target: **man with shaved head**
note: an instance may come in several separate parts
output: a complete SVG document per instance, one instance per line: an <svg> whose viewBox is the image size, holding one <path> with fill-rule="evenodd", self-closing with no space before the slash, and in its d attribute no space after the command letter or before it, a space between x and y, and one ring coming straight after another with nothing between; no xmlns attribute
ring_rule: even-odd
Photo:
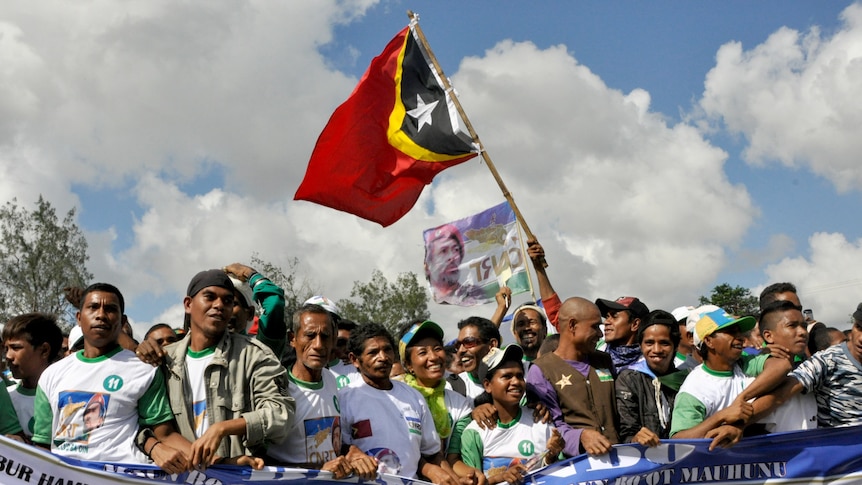
<svg viewBox="0 0 862 485"><path fill-rule="evenodd" d="M559 345L554 352L545 354L535 360L527 375L527 386L549 410L555 425L561 433L565 441L564 453L568 456L575 456L585 452L594 456L605 454L619 441L617 432L613 364L608 354L594 349L602 333L600 329L601 317L599 309L593 302L575 296L562 303L557 318L560 337Z"/></svg>

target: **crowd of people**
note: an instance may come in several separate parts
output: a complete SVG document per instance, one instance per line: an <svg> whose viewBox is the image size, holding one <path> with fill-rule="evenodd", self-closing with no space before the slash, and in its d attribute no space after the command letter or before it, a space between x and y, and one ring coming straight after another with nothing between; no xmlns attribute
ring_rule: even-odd
<svg viewBox="0 0 862 485"><path fill-rule="evenodd" d="M853 328L846 334L805 317L795 287L789 283L772 284L761 293L759 315L733 315L713 305L650 310L639 298L627 296L614 299L559 298L547 276L542 245L531 240L527 249L537 275L542 303L529 302L512 310L511 330L515 343L504 346L499 326L510 310L511 291L504 287L496 295L497 307L490 317L472 316L458 323L458 338L448 342L441 327L432 321L405 322L395 336L380 323L347 321L329 299L316 295L286 318L283 290L251 267L237 263L195 274L184 297L184 325L157 324L138 342L130 332L121 291L109 283L96 283L72 293L78 323L65 338L54 316L38 313L19 314L5 323L2 334L6 362L13 379L0 389L0 433L69 458L111 462L153 463L171 474L223 463L260 467L272 465L325 470L337 479L353 475L368 480L383 472L448 485L518 484L533 469L579 454L604 455L618 442L652 447L669 438L708 438L711 448L731 446L747 435L862 424L862 304L855 310Z"/></svg>

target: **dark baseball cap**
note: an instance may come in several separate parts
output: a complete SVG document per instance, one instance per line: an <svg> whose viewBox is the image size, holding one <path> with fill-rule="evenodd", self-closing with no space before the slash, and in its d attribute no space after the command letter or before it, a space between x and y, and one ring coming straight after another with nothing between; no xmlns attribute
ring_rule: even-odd
<svg viewBox="0 0 862 485"><path fill-rule="evenodd" d="M636 297L626 296L622 296L614 301L603 299L597 299L595 303L600 309L601 315L605 315L610 311L622 311L627 310L631 312L634 318L644 318L649 312L648 307Z"/></svg>

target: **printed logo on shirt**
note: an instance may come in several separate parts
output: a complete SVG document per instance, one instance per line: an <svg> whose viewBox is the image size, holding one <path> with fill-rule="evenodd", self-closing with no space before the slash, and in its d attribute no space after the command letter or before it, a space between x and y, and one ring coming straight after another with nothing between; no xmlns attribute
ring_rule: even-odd
<svg viewBox="0 0 862 485"><path fill-rule="evenodd" d="M321 465L337 457L336 450L340 450L341 434L339 417L323 417L305 420L303 424L306 438L306 462Z"/></svg>
<svg viewBox="0 0 862 485"><path fill-rule="evenodd" d="M518 449L520 453L524 456L528 457L533 455L535 450L534 443L528 440L522 440L518 445Z"/></svg>
<svg viewBox="0 0 862 485"><path fill-rule="evenodd" d="M383 473L397 475L400 473L401 469L400 457L392 450L387 448L375 448L368 450L367 454L377 460L378 464L378 472Z"/></svg>
<svg viewBox="0 0 862 485"><path fill-rule="evenodd" d="M88 446L91 435L104 424L109 405L110 395L106 394L81 391L63 391L59 393L58 410L60 416L59 423L54 435L53 443L57 448L65 451L83 453L88 452Z"/></svg>
<svg viewBox="0 0 862 485"><path fill-rule="evenodd" d="M336 379L337 388L340 389L350 384L350 380L347 376L343 375L338 375Z"/></svg>
<svg viewBox="0 0 862 485"><path fill-rule="evenodd" d="M613 381L613 376L609 369L596 368L595 371L599 378L600 382L604 382Z"/></svg>
<svg viewBox="0 0 862 485"><path fill-rule="evenodd" d="M339 402L337 396L338 395L333 395L333 403L336 410L336 411L340 413L340 409Z"/></svg>
<svg viewBox="0 0 862 485"><path fill-rule="evenodd" d="M193 410L195 429L196 436L199 437L203 434L204 430L203 426L206 422L207 416L206 400L203 400L193 403Z"/></svg>
<svg viewBox="0 0 862 485"><path fill-rule="evenodd" d="M373 436L370 420L366 419L357 422L352 425L351 431L351 435L353 439L360 439L369 437Z"/></svg>
<svg viewBox="0 0 862 485"><path fill-rule="evenodd" d="M495 457L487 456L483 458L483 468L485 471L485 475L489 478L507 471L511 467L522 463L525 461L519 458L503 457Z"/></svg>
<svg viewBox="0 0 862 485"><path fill-rule="evenodd" d="M111 392L115 392L121 389L123 385L123 380L120 376L114 375L109 375L103 382L103 386L106 391Z"/></svg>
<svg viewBox="0 0 862 485"><path fill-rule="evenodd" d="M405 416L409 432L415 434L422 435L422 429L421 420L417 418Z"/></svg>

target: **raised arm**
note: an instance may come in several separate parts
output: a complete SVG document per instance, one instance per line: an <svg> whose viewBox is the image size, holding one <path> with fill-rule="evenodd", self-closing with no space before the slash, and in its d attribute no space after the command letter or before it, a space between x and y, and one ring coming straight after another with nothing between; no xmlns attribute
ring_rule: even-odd
<svg viewBox="0 0 862 485"><path fill-rule="evenodd" d="M259 317L258 332L256 338L269 347L279 358L283 356L286 346L285 298L283 289L261 274L254 269L241 263L232 263L224 268L225 272L232 274L251 287L254 300L261 306L261 313Z"/></svg>
<svg viewBox="0 0 862 485"><path fill-rule="evenodd" d="M495 298L497 305L495 311L490 320L499 328L511 304L511 289L506 286L502 286L499 291L495 294Z"/></svg>
<svg viewBox="0 0 862 485"><path fill-rule="evenodd" d="M556 293L551 284L547 275L546 269L541 262L545 255L543 247L536 239L533 239L526 242L528 246L527 251L537 275L537 279L539 284L540 296L543 300L549 298Z"/></svg>

